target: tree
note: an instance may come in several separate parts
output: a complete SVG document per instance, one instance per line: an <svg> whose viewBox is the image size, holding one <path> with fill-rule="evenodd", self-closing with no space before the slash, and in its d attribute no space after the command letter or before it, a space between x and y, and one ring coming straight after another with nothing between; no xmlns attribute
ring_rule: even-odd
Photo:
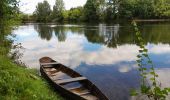
<svg viewBox="0 0 170 100"><path fill-rule="evenodd" d="M4 55L8 55L10 51L10 49L12 46L12 40L11 40L5 37L9 36L9 33L10 35L12 30L14 27L12 26L17 24L15 23L18 22L19 10L18 5L18 1L16 0L1 0L0 3L0 54ZM3 88L2 84L1 87ZM1 95L2 93L2 92L0 93Z"/></svg>
<svg viewBox="0 0 170 100"><path fill-rule="evenodd" d="M86 21L98 21L99 19L99 15L98 11L99 7L99 3L98 0L87 0L87 1L84 7L84 16Z"/></svg>
<svg viewBox="0 0 170 100"><path fill-rule="evenodd" d="M99 16L99 20L103 21L105 16L106 2L106 0L98 0L98 2L99 8L97 12L98 12Z"/></svg>
<svg viewBox="0 0 170 100"><path fill-rule="evenodd" d="M64 13L63 15L64 9L64 4L63 0L56 0L54 7L53 5L53 10L52 17L54 21L62 21L64 18Z"/></svg>
<svg viewBox="0 0 170 100"><path fill-rule="evenodd" d="M83 14L82 15L83 9L82 7L78 7L76 8L71 8L69 11L68 16L68 20L71 21L78 21L82 20Z"/></svg>
<svg viewBox="0 0 170 100"><path fill-rule="evenodd" d="M1 40L4 40L1 38L4 38L4 35L8 34L11 32L11 28L13 27L9 27L15 24L19 21L19 13L18 2L19 4L18 0L3 0L1 1L0 2L0 44L2 43Z"/></svg>
<svg viewBox="0 0 170 100"><path fill-rule="evenodd" d="M118 18L126 18L130 19L133 18L133 15L135 11L134 6L135 8L135 1L137 0L122 0L120 3L118 10Z"/></svg>
<svg viewBox="0 0 170 100"><path fill-rule="evenodd" d="M153 13L154 9L154 0L136 0L136 4L135 5L137 6L133 9L135 9L135 13L134 14L133 13L134 17L143 18L150 18L154 16L154 11Z"/></svg>
<svg viewBox="0 0 170 100"><path fill-rule="evenodd" d="M162 18L163 17L168 18L170 15L170 0L157 0L155 3L154 8L154 12L156 17L158 18Z"/></svg>
<svg viewBox="0 0 170 100"><path fill-rule="evenodd" d="M49 16L51 13L51 9L49 3L45 0L41 3L38 3L37 7L36 5L36 9L34 13L35 13L37 21L40 22L45 22L49 21Z"/></svg>
<svg viewBox="0 0 170 100"><path fill-rule="evenodd" d="M13 14L15 14L19 12L18 5L18 1L16 0L2 0L0 3L0 18L2 18L6 19L13 16Z"/></svg>

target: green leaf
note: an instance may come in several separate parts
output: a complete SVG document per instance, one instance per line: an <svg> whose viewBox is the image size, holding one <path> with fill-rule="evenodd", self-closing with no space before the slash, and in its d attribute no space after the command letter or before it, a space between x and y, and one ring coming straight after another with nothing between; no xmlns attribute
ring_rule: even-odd
<svg viewBox="0 0 170 100"><path fill-rule="evenodd" d="M138 64L139 67L143 65L139 64Z"/></svg>
<svg viewBox="0 0 170 100"><path fill-rule="evenodd" d="M151 75L155 75L155 72L150 72Z"/></svg>
<svg viewBox="0 0 170 100"><path fill-rule="evenodd" d="M137 63L140 63L142 61L140 60L136 60Z"/></svg>
<svg viewBox="0 0 170 100"><path fill-rule="evenodd" d="M144 43L142 42L140 42L140 45L144 45Z"/></svg>
<svg viewBox="0 0 170 100"><path fill-rule="evenodd" d="M141 85L141 92L145 94L147 94L150 90L151 88L149 86Z"/></svg>
<svg viewBox="0 0 170 100"><path fill-rule="evenodd" d="M137 69L140 71L142 71L142 68Z"/></svg>
<svg viewBox="0 0 170 100"><path fill-rule="evenodd" d="M145 49L142 51L147 52L148 52L148 49Z"/></svg>
<svg viewBox="0 0 170 100"><path fill-rule="evenodd" d="M133 96L137 96L138 94L136 90L133 89L130 91L130 95Z"/></svg>
<svg viewBox="0 0 170 100"><path fill-rule="evenodd" d="M137 55L137 58L141 58L142 56L141 55Z"/></svg>
<svg viewBox="0 0 170 100"><path fill-rule="evenodd" d="M154 78L150 78L151 82L152 81L156 80Z"/></svg>
<svg viewBox="0 0 170 100"><path fill-rule="evenodd" d="M165 89L163 90L162 91L163 94L168 95L168 91Z"/></svg>
<svg viewBox="0 0 170 100"><path fill-rule="evenodd" d="M156 84L156 82L151 83L155 86Z"/></svg>
<svg viewBox="0 0 170 100"><path fill-rule="evenodd" d="M139 50L140 53L144 52L142 51L144 50Z"/></svg>
<svg viewBox="0 0 170 100"><path fill-rule="evenodd" d="M149 68L152 70L154 70L154 68Z"/></svg>
<svg viewBox="0 0 170 100"><path fill-rule="evenodd" d="M147 75L147 73L145 72L143 72L143 75Z"/></svg>
<svg viewBox="0 0 170 100"><path fill-rule="evenodd" d="M142 54L143 56L148 57L148 54Z"/></svg>
<svg viewBox="0 0 170 100"><path fill-rule="evenodd" d="M139 42L141 40L143 39L140 37L138 37Z"/></svg>
<svg viewBox="0 0 170 100"><path fill-rule="evenodd" d="M142 68L143 70L147 70L147 68Z"/></svg>
<svg viewBox="0 0 170 100"><path fill-rule="evenodd" d="M157 73L155 76L156 77L158 77Z"/></svg>
<svg viewBox="0 0 170 100"><path fill-rule="evenodd" d="M152 61L148 61L149 64L152 64Z"/></svg>
<svg viewBox="0 0 170 100"><path fill-rule="evenodd" d="M145 46L144 45L140 45L138 46L142 49L144 49Z"/></svg>

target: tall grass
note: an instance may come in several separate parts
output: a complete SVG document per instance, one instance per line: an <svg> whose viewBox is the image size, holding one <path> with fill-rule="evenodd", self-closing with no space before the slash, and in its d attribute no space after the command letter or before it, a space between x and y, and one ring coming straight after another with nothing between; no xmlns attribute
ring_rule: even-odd
<svg viewBox="0 0 170 100"><path fill-rule="evenodd" d="M62 98L56 93L51 90L50 89L45 81L44 81L37 75L35 71L28 69L22 67L13 63L13 61L6 57L0 55L0 92L0 100L62 100Z"/></svg>

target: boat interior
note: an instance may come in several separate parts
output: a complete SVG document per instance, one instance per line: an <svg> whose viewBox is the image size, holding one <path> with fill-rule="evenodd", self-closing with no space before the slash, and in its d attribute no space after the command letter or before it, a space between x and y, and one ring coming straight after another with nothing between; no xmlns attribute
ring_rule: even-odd
<svg viewBox="0 0 170 100"><path fill-rule="evenodd" d="M49 78L57 84L71 92L76 94L88 100L98 100L96 96L94 95L93 90L93 84L89 83L87 80L87 78L82 76L76 72L71 69L68 68L61 64L59 64L55 62L53 63L45 63L40 65L43 66L43 69L45 72L49 77Z"/></svg>

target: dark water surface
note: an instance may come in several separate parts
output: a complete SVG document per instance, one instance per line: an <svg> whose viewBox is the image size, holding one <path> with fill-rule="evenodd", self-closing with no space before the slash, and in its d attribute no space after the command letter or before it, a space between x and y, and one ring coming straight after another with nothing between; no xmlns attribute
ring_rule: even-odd
<svg viewBox="0 0 170 100"><path fill-rule="evenodd" d="M138 49L139 49L135 43L135 36L133 32L130 24L99 24L95 25L81 24L50 25L52 24L26 24L18 27L18 28L12 32L16 34L15 43L22 43L22 45L25 49L21 51L25 55L20 59L27 65L31 68L35 68L39 69L38 59L45 56L49 56L55 60L64 64L77 71L86 77L93 82L112 100L126 100L130 99L129 92L131 88L135 88L139 87L139 72L137 71L136 56L138 53ZM159 75L159 79L162 83L162 87L170 86L170 37L170 22L163 22L161 23L155 22L153 23L139 23L141 31L147 44L146 45L149 50L149 54L154 63L156 67L156 70Z"/></svg>

